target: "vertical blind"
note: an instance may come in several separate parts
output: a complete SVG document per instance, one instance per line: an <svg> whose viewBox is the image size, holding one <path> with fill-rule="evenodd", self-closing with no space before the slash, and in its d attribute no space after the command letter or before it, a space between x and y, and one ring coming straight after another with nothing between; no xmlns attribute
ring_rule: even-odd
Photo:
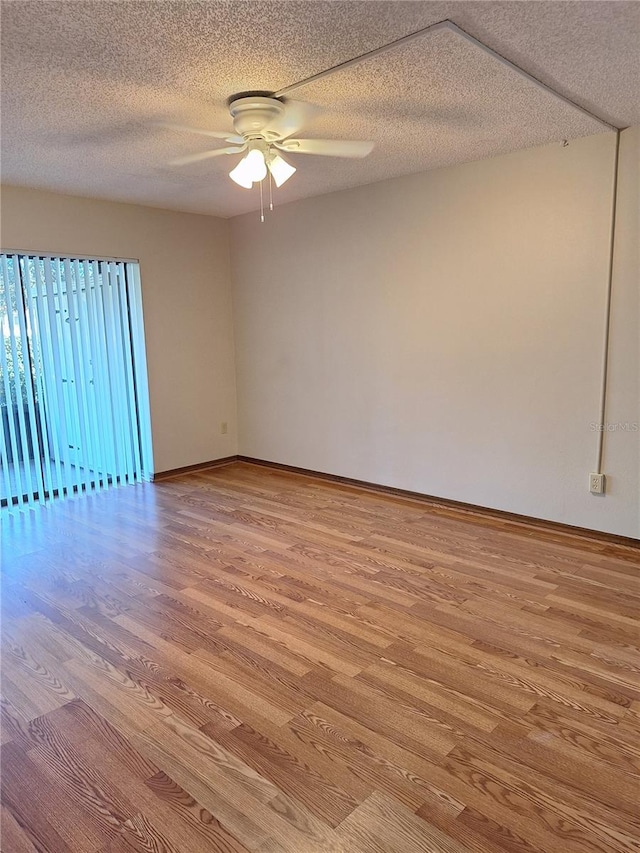
<svg viewBox="0 0 640 853"><path fill-rule="evenodd" d="M0 353L2 428L0 432L1 504L20 508L60 495L148 479L152 474L152 453L139 269L136 263L0 253L0 327L2 334Z"/></svg>

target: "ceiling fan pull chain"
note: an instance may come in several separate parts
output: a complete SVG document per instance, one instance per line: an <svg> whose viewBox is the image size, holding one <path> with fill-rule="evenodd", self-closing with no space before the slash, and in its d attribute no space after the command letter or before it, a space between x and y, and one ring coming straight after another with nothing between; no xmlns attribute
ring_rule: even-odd
<svg viewBox="0 0 640 853"><path fill-rule="evenodd" d="M260 192L260 206L261 222L264 223L264 217L263 194L263 182L259 180Z"/></svg>
<svg viewBox="0 0 640 853"><path fill-rule="evenodd" d="M271 213L274 209L273 206L272 182L272 174L270 168L269 171L269 209Z"/></svg>

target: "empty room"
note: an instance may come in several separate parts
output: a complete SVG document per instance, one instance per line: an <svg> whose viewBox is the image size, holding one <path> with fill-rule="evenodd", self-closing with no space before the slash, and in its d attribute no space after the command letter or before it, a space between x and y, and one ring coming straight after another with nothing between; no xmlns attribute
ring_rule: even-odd
<svg viewBox="0 0 640 853"><path fill-rule="evenodd" d="M0 331L1 851L11 853L639 853L640 835L640 2L289 0L1 0Z"/></svg>

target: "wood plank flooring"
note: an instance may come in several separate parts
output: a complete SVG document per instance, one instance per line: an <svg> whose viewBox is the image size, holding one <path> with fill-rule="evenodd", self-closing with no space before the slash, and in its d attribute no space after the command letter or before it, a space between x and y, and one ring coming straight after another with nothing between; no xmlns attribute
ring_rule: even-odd
<svg viewBox="0 0 640 853"><path fill-rule="evenodd" d="M583 536L537 528L238 462L211 472L85 496L4 520L2 582L2 850L6 853L206 853L419 853L583 853L640 850L640 550Z"/></svg>

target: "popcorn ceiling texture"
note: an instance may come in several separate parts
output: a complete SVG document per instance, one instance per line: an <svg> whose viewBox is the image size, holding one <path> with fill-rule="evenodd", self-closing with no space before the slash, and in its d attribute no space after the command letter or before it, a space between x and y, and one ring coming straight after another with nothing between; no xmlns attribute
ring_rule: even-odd
<svg viewBox="0 0 640 853"><path fill-rule="evenodd" d="M276 90L447 17L555 88L620 127L640 122L640 4L633 2L281 2L145 2L71 2L14 0L2 4L2 170L3 182L230 217L258 207L258 193L241 190L226 177L237 158L225 157L179 169L166 167L169 159L218 145L208 139L154 128L153 120L170 120L213 129L232 129L225 100L239 90ZM362 161L290 155L299 172L276 194L278 203L536 145L603 132L602 126L527 81L457 35L441 31L296 91L293 97L320 105L323 111L299 136L368 139L377 143L373 155Z"/></svg>

